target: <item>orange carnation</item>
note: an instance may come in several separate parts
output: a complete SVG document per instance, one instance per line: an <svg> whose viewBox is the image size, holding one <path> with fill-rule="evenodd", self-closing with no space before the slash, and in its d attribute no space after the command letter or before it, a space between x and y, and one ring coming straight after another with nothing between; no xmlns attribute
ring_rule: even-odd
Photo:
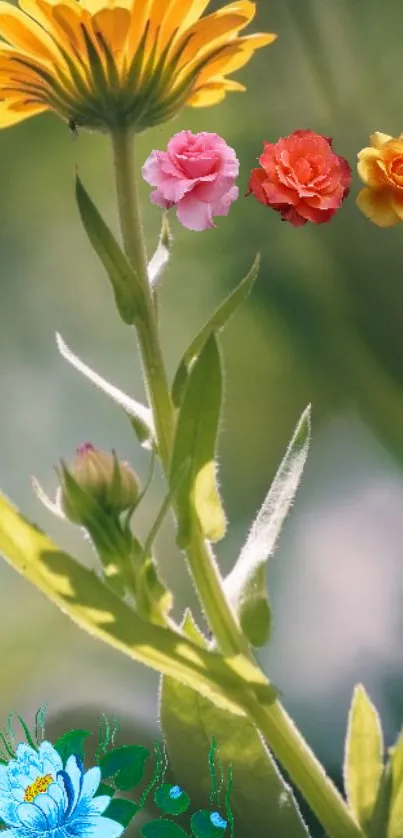
<svg viewBox="0 0 403 838"><path fill-rule="evenodd" d="M366 186L359 194L357 200L357 205L368 218L380 227L391 227L403 220L403 133L398 139L386 134L376 132L370 137L371 145L358 153L358 174Z"/></svg>

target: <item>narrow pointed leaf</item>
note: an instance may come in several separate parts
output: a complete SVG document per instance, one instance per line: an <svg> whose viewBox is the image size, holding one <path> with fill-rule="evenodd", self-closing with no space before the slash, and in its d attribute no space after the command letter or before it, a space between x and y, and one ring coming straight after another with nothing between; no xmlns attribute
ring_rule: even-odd
<svg viewBox="0 0 403 838"><path fill-rule="evenodd" d="M344 771L345 789L349 804L360 825L365 829L370 825L374 811L383 772L383 753L384 749L382 731L379 715L362 685L358 685L354 691L349 717L345 751Z"/></svg>
<svg viewBox="0 0 403 838"><path fill-rule="evenodd" d="M160 704L160 718L171 764L177 782L190 796L193 809L206 808L212 788L212 781L209 769L208 756L213 738L217 741L218 755L226 781L221 796L221 805L224 800L229 767L232 766L233 782L230 798L230 803L234 818L234 831L236 838L250 838L254 836L283 836L287 838L307 838L308 833L291 790L281 776L275 763L257 730L247 718L238 718L220 709L174 679L165 676L161 679ZM205 647L206 642L188 612L184 626L188 637Z"/></svg>
<svg viewBox="0 0 403 838"><path fill-rule="evenodd" d="M97 576L59 548L53 541L38 528L26 520L4 496L0 495L0 553L9 564L37 588L77 625L93 636L133 659L158 671L168 674L202 692L237 715L244 715L242 703L243 685L247 682L249 690L266 690L267 681L259 669L242 656L226 658L200 648L185 637L170 630L146 622L107 588Z"/></svg>
<svg viewBox="0 0 403 838"><path fill-rule="evenodd" d="M92 246L104 267L111 283L118 311L124 323L128 325L133 325L142 320L143 298L141 285L135 272L127 258L84 187L78 175L76 181L76 198L82 222Z"/></svg>
<svg viewBox="0 0 403 838"><path fill-rule="evenodd" d="M219 495L216 478L215 455L222 400L222 373L219 352L215 336L211 335L191 370L178 417L171 466L171 486L177 485L178 475L183 469L183 464L189 460L189 469L179 484L176 495L176 503L179 515L178 544L184 548L190 540L195 512L205 538L215 542L224 536L226 526L226 522Z"/></svg>
<svg viewBox="0 0 403 838"><path fill-rule="evenodd" d="M310 407L302 416L272 485L253 525L247 540L233 569L224 582L225 591L238 615L245 634L255 646L267 642L270 629L270 608L266 589L265 574L267 562L273 553L282 528L290 509L300 482L307 457L310 439Z"/></svg>
<svg viewBox="0 0 403 838"><path fill-rule="evenodd" d="M148 265L148 274L150 286L154 289L160 280L164 270L169 261L172 244L172 239L168 219L166 213L164 213L162 221L161 231L158 245L156 250Z"/></svg>
<svg viewBox="0 0 403 838"><path fill-rule="evenodd" d="M260 255L255 261L250 271L236 288L219 306L192 342L181 361L174 379L172 390L172 396L174 403L178 408L181 403L186 386L191 366L200 353L204 345L211 334L216 333L223 329L237 309L248 297L253 287L258 275L260 264Z"/></svg>
<svg viewBox="0 0 403 838"><path fill-rule="evenodd" d="M132 424L141 445L147 449L152 449L155 445L155 434L151 410L135 400L108 382L88 366L72 352L63 339L60 334L56 333L56 340L59 351L63 358L108 396L124 410Z"/></svg>

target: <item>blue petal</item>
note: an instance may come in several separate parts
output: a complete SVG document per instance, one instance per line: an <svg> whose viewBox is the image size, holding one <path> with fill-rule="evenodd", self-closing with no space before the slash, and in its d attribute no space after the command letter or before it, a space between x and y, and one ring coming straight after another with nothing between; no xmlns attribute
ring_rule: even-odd
<svg viewBox="0 0 403 838"><path fill-rule="evenodd" d="M17 834L18 833L14 830L12 829L8 829L6 830L2 830L1 832L2 838L16 838Z"/></svg>
<svg viewBox="0 0 403 838"><path fill-rule="evenodd" d="M47 792L55 801L58 807L60 814L60 820L64 815L65 811L67 810L68 804L68 799L64 787L63 783L62 778L58 778L58 781L51 784L48 788Z"/></svg>
<svg viewBox="0 0 403 838"><path fill-rule="evenodd" d="M38 752L34 750L31 746L25 743L20 743L17 747L16 752L16 756L17 760L21 760L25 759L29 760L34 759L34 760L38 758Z"/></svg>
<svg viewBox="0 0 403 838"><path fill-rule="evenodd" d="M0 765L0 795L2 791L8 791L10 787L9 775L8 770L8 766L2 765Z"/></svg>
<svg viewBox="0 0 403 838"><path fill-rule="evenodd" d="M111 801L111 797L107 795L101 795L92 799L88 806L88 810L91 815L96 814L102 814L107 808Z"/></svg>
<svg viewBox="0 0 403 838"><path fill-rule="evenodd" d="M68 803L66 811L66 815L70 814L76 806L80 795L83 777L83 774L77 761L77 760L73 753L68 759L66 763L66 770L58 772L58 776L63 780L64 789L67 795Z"/></svg>
<svg viewBox="0 0 403 838"><path fill-rule="evenodd" d="M19 826L18 808L18 804L7 798L2 798L0 801L0 818L5 822L7 826Z"/></svg>
<svg viewBox="0 0 403 838"><path fill-rule="evenodd" d="M55 774L64 767L60 756L50 742L45 741L41 743L39 750L39 756L44 767L46 763L51 764L46 766L44 773L50 773Z"/></svg>
<svg viewBox="0 0 403 838"><path fill-rule="evenodd" d="M88 770L85 774L83 779L81 792L80 797L80 803L85 800L90 801L93 797L99 786L101 779L101 769L97 766Z"/></svg>
<svg viewBox="0 0 403 838"><path fill-rule="evenodd" d="M35 804L43 813L46 819L48 829L53 829L60 824L63 817L63 811L61 814L56 801L47 793L39 793L35 799Z"/></svg>
<svg viewBox="0 0 403 838"><path fill-rule="evenodd" d="M22 825L36 831L44 832L47 828L47 823L45 815L39 807L34 803L25 802L19 805L17 810L19 819Z"/></svg>
<svg viewBox="0 0 403 838"><path fill-rule="evenodd" d="M122 834L124 830L124 826L110 818L101 816L92 818L84 827L86 838L111 838L119 838ZM78 822L74 824L75 829L79 822Z"/></svg>
<svg viewBox="0 0 403 838"><path fill-rule="evenodd" d="M14 781L11 787L11 793L10 795L12 799L18 802L23 802L25 798L25 794L28 783L23 786L21 784Z"/></svg>

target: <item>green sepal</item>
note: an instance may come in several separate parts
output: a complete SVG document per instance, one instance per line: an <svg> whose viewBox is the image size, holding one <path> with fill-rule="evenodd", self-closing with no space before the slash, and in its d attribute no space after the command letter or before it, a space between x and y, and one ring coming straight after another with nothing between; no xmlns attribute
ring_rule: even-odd
<svg viewBox="0 0 403 838"><path fill-rule="evenodd" d="M80 517L80 523L88 532L97 551L108 586L119 596L125 595L126 584L118 558L127 557L131 547L131 535L130 543L120 527L118 518L103 508L91 494L80 487L62 461L59 473L63 491L68 495L71 510Z"/></svg>
<svg viewBox="0 0 403 838"><path fill-rule="evenodd" d="M150 450L156 448L155 430L151 410L114 386L94 371L79 358L74 354L64 341L60 334L56 333L56 340L59 352L65 360L69 363L124 410L132 426L141 445L146 449Z"/></svg>
<svg viewBox="0 0 403 838"><path fill-rule="evenodd" d="M115 786L120 790L126 790L134 788L140 783L144 776L145 770L145 764L151 754L150 750L143 746L137 745L132 746L123 746L110 752L103 757L99 764L102 779L107 779L113 776Z"/></svg>
<svg viewBox="0 0 403 838"><path fill-rule="evenodd" d="M76 198L82 222L92 246L106 270L111 283L118 311L124 323L128 325L134 325L142 320L143 302L143 295L141 285L134 270L85 189L78 175L76 181Z"/></svg>
<svg viewBox="0 0 403 838"><path fill-rule="evenodd" d="M211 334L216 333L223 329L241 304L245 301L251 292L258 275L260 264L260 256L258 255L251 269L247 275L236 288L219 306L192 342L181 360L172 385L172 398L175 406L179 407L183 398L191 368Z"/></svg>
<svg viewBox="0 0 403 838"><path fill-rule="evenodd" d="M220 357L216 337L212 334L204 345L202 350L191 370L178 416L171 463L170 483L172 487L177 485L176 502L178 513L178 524L177 543L182 548L186 547L191 539L195 514L205 538L211 541L218 541L225 535L226 521L217 486L215 456L222 401L222 374ZM178 474L183 471L183 464L189 460L189 468L178 486Z"/></svg>
<svg viewBox="0 0 403 838"><path fill-rule="evenodd" d="M266 568L268 560L275 550L276 543L291 507L302 476L309 449L311 426L311 412L309 406L301 417L283 460L233 569L224 581L225 592L238 616L246 636L251 643L257 646L264 645L270 637L271 611L266 585Z"/></svg>
<svg viewBox="0 0 403 838"><path fill-rule="evenodd" d="M54 747L62 760L64 766L71 755L78 756L82 761L84 758L84 740L91 735L91 732L81 729L76 729L70 731L59 738L54 745Z"/></svg>
<svg viewBox="0 0 403 838"><path fill-rule="evenodd" d="M381 722L378 714L362 685L357 685L354 690L349 716L347 734L345 746L344 775L345 789L349 805L361 826L366 830L371 823L376 804L383 772L383 764L384 748Z"/></svg>
<svg viewBox="0 0 403 838"><path fill-rule="evenodd" d="M118 798L111 801L109 805L103 814L104 817L110 818L115 821L116 821L126 828L136 814L140 811L141 807L133 801L127 800L122 798Z"/></svg>
<svg viewBox="0 0 403 838"><path fill-rule="evenodd" d="M167 213L163 212L159 241L156 250L148 265L148 277L151 288L154 289L158 284L165 269L169 262L172 246L172 237L168 220Z"/></svg>
<svg viewBox="0 0 403 838"><path fill-rule="evenodd" d="M188 834L177 824L166 819L158 819L149 822L139 830L143 838L188 838Z"/></svg>

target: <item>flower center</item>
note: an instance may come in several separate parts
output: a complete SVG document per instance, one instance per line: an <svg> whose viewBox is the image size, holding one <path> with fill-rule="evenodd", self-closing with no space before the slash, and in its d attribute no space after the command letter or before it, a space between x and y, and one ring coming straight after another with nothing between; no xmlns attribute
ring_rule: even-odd
<svg viewBox="0 0 403 838"><path fill-rule="evenodd" d="M31 802L35 799L38 794L46 792L49 786L54 780L51 774L49 774L39 777L31 784L26 787L24 799L27 802Z"/></svg>

